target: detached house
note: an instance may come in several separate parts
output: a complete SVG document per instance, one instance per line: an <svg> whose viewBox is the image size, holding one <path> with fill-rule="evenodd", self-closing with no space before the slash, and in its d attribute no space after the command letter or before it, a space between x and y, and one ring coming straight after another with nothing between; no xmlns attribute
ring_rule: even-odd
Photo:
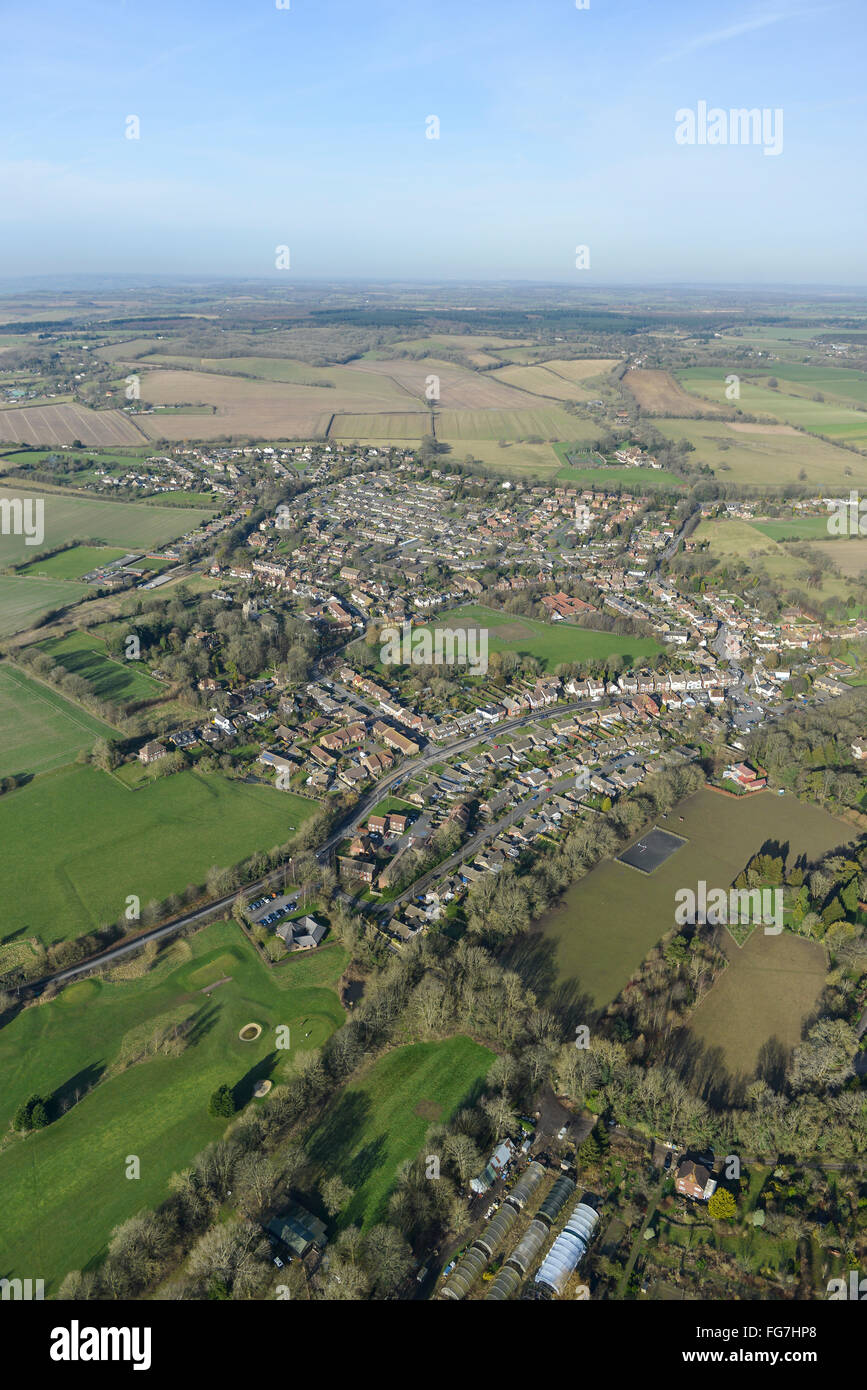
<svg viewBox="0 0 867 1390"><path fill-rule="evenodd" d="M708 1201L718 1185L705 1166L693 1160L684 1160L678 1168L675 1181L676 1190L681 1195L697 1201Z"/></svg>

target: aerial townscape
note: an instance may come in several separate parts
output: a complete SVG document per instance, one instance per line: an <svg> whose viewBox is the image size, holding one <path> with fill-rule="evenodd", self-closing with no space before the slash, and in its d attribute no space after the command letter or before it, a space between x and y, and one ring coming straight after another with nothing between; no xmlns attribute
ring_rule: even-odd
<svg viewBox="0 0 867 1390"><path fill-rule="evenodd" d="M414 1301L702 1305L774 1303L773 1322L810 1323L805 1303L867 1298L867 290L812 285L787 242L785 287L769 264L746 285L725 265L716 276L612 277L492 273L311 271L220 273L161 262L37 272L21 253L0 286L0 1290L3 1299L71 1304L79 1320L120 1302ZM319 25L279 5L264 25Z"/></svg>

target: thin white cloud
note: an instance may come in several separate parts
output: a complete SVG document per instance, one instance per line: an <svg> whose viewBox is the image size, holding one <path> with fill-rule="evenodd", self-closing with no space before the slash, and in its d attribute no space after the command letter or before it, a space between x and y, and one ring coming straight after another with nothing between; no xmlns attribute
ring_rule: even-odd
<svg viewBox="0 0 867 1390"><path fill-rule="evenodd" d="M784 8L756 14L719 29L706 32L686 41L681 47L661 57L660 62L675 61L699 50L709 48L716 45L797 17L809 12L803 9Z"/></svg>

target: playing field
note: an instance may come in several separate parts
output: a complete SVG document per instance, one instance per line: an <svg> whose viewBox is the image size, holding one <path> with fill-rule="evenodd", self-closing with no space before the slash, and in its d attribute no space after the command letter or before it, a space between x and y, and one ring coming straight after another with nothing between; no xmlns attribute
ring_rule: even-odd
<svg viewBox="0 0 867 1390"><path fill-rule="evenodd" d="M560 904L540 918L539 929L553 944L558 983L588 996L599 1009L615 998L651 948L674 924L675 892L704 880L708 887L728 888L749 860L770 839L788 846L791 860L804 853L811 862L853 838L854 827L792 797L763 792L740 800L703 788L671 811L665 825L688 842L648 876L614 860L606 860L566 891ZM784 936L767 939L780 943Z"/></svg>
<svg viewBox="0 0 867 1390"><path fill-rule="evenodd" d="M61 766L73 760L81 749L90 750L97 739L117 737L116 731L66 700L56 692L5 663L0 666L0 777L29 772L38 773Z"/></svg>
<svg viewBox="0 0 867 1390"><path fill-rule="evenodd" d="M126 503L63 496L58 493L42 493L28 485L15 487L5 483L0 489L0 499L30 498L44 502L44 541L37 545L27 545L23 535L0 534L0 566L27 563L37 552L72 540L89 541L112 547L123 547L124 551L158 548L193 529L203 520L212 516L214 509L165 507L138 502Z"/></svg>
<svg viewBox="0 0 867 1390"><path fill-rule="evenodd" d="M457 1036L446 1041L418 1043L395 1049L378 1060L361 1081L346 1088L330 1108L325 1119L312 1133L305 1144L312 1158L321 1166L323 1177L338 1174L355 1192L340 1221L344 1224L359 1222L366 1226L381 1219L400 1164L417 1156L430 1125L447 1122L464 1101L470 1099L495 1058L493 1053L466 1036Z"/></svg>
<svg viewBox="0 0 867 1390"><path fill-rule="evenodd" d="M120 704L147 699L165 693L166 687L151 677L140 661L115 660L109 657L104 644L98 637L76 630L60 638L51 639L39 645L57 664L87 680L96 698Z"/></svg>
<svg viewBox="0 0 867 1390"><path fill-rule="evenodd" d="M664 469L636 468L627 468L620 466L574 467L568 464L559 468L555 476L557 482L582 488L610 489L638 495L654 491L683 490L687 485L686 480Z"/></svg>
<svg viewBox="0 0 867 1390"><path fill-rule="evenodd" d="M709 1052L720 1049L728 1072L750 1078L756 1073L762 1047L770 1040L787 1052L801 1040L802 1025L818 1005L826 973L826 952L820 944L787 933L775 938L756 930L741 948L723 931L719 941L730 962L691 1017L690 1030Z"/></svg>
<svg viewBox="0 0 867 1390"><path fill-rule="evenodd" d="M22 632L50 609L63 607L85 597L90 591L86 584L74 584L62 579L27 579L7 574L0 574L0 637L8 637L14 632Z"/></svg>
<svg viewBox="0 0 867 1390"><path fill-rule="evenodd" d="M479 605L467 605L442 614L431 628L468 629L473 627L487 629L489 652L510 651L535 657L551 672L560 663L602 661L613 655L621 655L632 661L660 651L659 645L651 638L629 637L572 626L564 623L556 625L504 613Z"/></svg>
<svg viewBox="0 0 867 1390"><path fill-rule="evenodd" d="M0 799L0 840L5 850L0 867L0 895L4 903L4 929L22 929L49 942L79 935L122 915L128 894L139 896L142 905L204 882L211 866L228 866L258 850L267 850L285 841L318 807L313 801L265 787L192 771L173 774L134 792L93 766L74 765L49 773Z"/></svg>
<svg viewBox="0 0 867 1390"><path fill-rule="evenodd" d="M58 579L78 580L96 568L105 566L124 557L128 552L122 548L100 547L77 545L26 567L21 573L25 575L43 575Z"/></svg>
<svg viewBox="0 0 867 1390"><path fill-rule="evenodd" d="M267 969L235 924L222 922L166 949L162 962L144 977L116 983L91 979L68 987L55 1001L25 1011L0 1032L0 1067L4 1080L0 1102L0 1131L5 1134L16 1105L34 1091L51 1098L54 1114L101 1076L101 1082L46 1129L10 1143L0 1154L0 1243L4 1276L45 1277L50 1293L69 1269L83 1268L102 1251L111 1229L143 1207L157 1204L168 1195L168 1179L225 1130L226 1120L208 1116L208 1097L220 1083L232 1085L239 1105L249 1103L254 1082L267 1077L278 1082L293 1065L296 1053L318 1047L343 1022L344 1012L333 987L345 967L346 954L339 945L325 945L309 959L298 956L276 971ZM183 1018L194 1019L193 1043L179 1057L154 1056L116 1074L116 1059L161 1024ZM257 1041L240 1042L238 1031L253 1020L264 1029ZM124 1169L129 1153L139 1157L141 1178L128 1181ZM289 1026L289 1050L275 1049L276 1025ZM228 975L229 980L206 995L201 990ZM315 958L319 978L315 984L309 979Z"/></svg>

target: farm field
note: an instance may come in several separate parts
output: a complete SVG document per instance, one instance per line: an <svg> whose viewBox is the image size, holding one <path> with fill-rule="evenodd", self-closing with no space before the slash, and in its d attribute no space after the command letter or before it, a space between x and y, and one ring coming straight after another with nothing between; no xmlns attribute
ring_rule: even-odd
<svg viewBox="0 0 867 1390"><path fill-rule="evenodd" d="M163 507L135 502L126 503L65 496L58 493L41 493L26 485L26 496L44 500L45 542L40 546L27 545L23 536L0 534L0 566L26 563L40 549L72 540L94 540L107 546L146 550L159 547L185 533L213 515L214 508ZM3 485L0 489L0 499L23 497L22 486Z"/></svg>
<svg viewBox="0 0 867 1390"><path fill-rule="evenodd" d="M76 403L16 408L0 411L0 441L38 445L53 445L72 444L78 439L85 446L135 445L142 443L142 433L121 410L96 411Z"/></svg>
<svg viewBox="0 0 867 1390"><path fill-rule="evenodd" d="M464 410L521 408L532 403L525 393L494 379L495 373L477 373L434 357L416 359L404 358L380 360L368 359L351 364L345 369L358 375L372 395L379 389L377 382L382 378L398 386L424 406L430 399L427 392L431 376L438 378L439 404L444 410Z"/></svg>
<svg viewBox="0 0 867 1390"><path fill-rule="evenodd" d="M420 351L432 355L443 348L452 349L465 353L469 356L473 351L490 352L499 357L501 349L517 346L514 339L501 338L495 335L461 334L444 333L408 340L402 339L399 345L402 350L415 352ZM366 360L375 360L377 355L375 351L365 355Z"/></svg>
<svg viewBox="0 0 867 1390"><path fill-rule="evenodd" d="M626 373L622 383L631 393L642 408L655 414L676 416L693 414L699 410L730 415L732 411L724 395L724 374L720 378L723 387L720 404L698 401L685 390L669 372L660 370L634 369Z"/></svg>
<svg viewBox="0 0 867 1390"><path fill-rule="evenodd" d="M26 772L39 773L61 766L73 760L81 749L90 750L97 739L116 737L116 731L73 704L53 690L32 679L14 667L4 663L0 665L0 777Z"/></svg>
<svg viewBox="0 0 867 1390"><path fill-rule="evenodd" d="M619 358L577 358L575 359L557 359L546 361L543 365L546 370L553 372L571 382L577 383L605 376L617 365Z"/></svg>
<svg viewBox="0 0 867 1390"><path fill-rule="evenodd" d="M470 456L497 472L522 474L529 478L549 478L555 475L559 462L552 446L548 443L534 444L512 442L501 448L498 440L468 440L448 439L440 435L441 441L450 444L455 458L460 459Z"/></svg>
<svg viewBox="0 0 867 1390"><path fill-rule="evenodd" d="M831 438L840 443L864 448L867 443L867 414L846 405L828 401L812 400L813 390L801 395L798 383L794 383L791 391L787 390L785 368L780 366L779 375L764 373L759 376L740 373L739 408L752 414L765 415L809 432ZM694 398L725 403L725 372L712 373L703 368L692 368L679 373L679 378ZM766 385L769 375L780 382L779 389L772 389Z"/></svg>
<svg viewBox="0 0 867 1390"><path fill-rule="evenodd" d="M606 860L566 891L561 902L542 916L536 929L554 948L553 966L561 993L590 998L595 1009L602 1009L618 995L653 945L674 926L675 892L703 880L710 886L728 888L753 855L770 839L788 846L790 860L804 853L811 862L854 838L854 828L814 806L766 791L740 800L705 788L687 798L658 824L689 841L650 875L643 874L616 860ZM781 992L771 971L767 974L768 993ZM784 938L767 938L778 945Z"/></svg>
<svg viewBox="0 0 867 1390"><path fill-rule="evenodd" d="M652 638L629 637L563 624L549 624L533 619L508 614L482 606L468 605L442 613L435 624L428 625L433 632L438 627L455 629L476 627L489 629L489 651L513 651L521 655L531 655L539 659L546 670L551 671L560 663L602 661L615 654L635 659L653 654L661 649Z"/></svg>
<svg viewBox="0 0 867 1390"><path fill-rule="evenodd" d="M408 393L387 377L369 383L359 372L341 364L318 367L301 361L277 357L208 357L200 358L155 354L146 359L148 366L183 368L183 376L196 377L205 372L231 378L243 377L263 382L282 383L332 392L342 402L347 393L358 398L358 406L363 406L365 397L373 395L379 400L386 398L396 404L406 404ZM327 396L323 401L323 407L329 403Z"/></svg>
<svg viewBox="0 0 867 1390"><path fill-rule="evenodd" d="M784 545L763 535L753 526L737 519L728 517L702 520L692 538L697 542L708 542L711 555L719 560L736 559L742 561L752 571L764 570L777 583L806 590L810 568L809 564L787 550ZM832 576L823 575L820 583L809 590L819 598L845 600L849 595L849 588L845 581ZM847 542L839 541L832 544L843 546Z"/></svg>
<svg viewBox="0 0 867 1390"><path fill-rule="evenodd" d="M691 462L708 464L721 481L733 483L747 491L799 482L818 485L851 486L867 483L867 458L804 434L783 432L759 424L700 420L695 421L655 419L654 427L671 440L686 438L695 445L695 453L690 455Z"/></svg>
<svg viewBox="0 0 867 1390"><path fill-rule="evenodd" d="M402 1163L416 1157L432 1124L445 1123L483 1080L496 1054L467 1037L460 1035L445 1041L417 1043L397 1048L378 1059L361 1080L347 1087L331 1106L324 1120L308 1137L305 1147L326 1175L338 1174L355 1192L341 1219L341 1224L360 1222L366 1227L381 1219L398 1169Z"/></svg>
<svg viewBox="0 0 867 1390"><path fill-rule="evenodd" d="M164 693L167 687L152 678L142 666L142 662L118 660L109 657L103 641L86 632L75 630L60 638L54 638L40 644L41 649L57 664L86 680L97 698L119 704L149 699Z"/></svg>
<svg viewBox="0 0 867 1390"><path fill-rule="evenodd" d="M486 375L502 383L538 395L565 400L586 400L597 396L600 388L589 385L598 377L602 377L615 363L614 359L582 361L553 361L531 366L512 365L492 371Z"/></svg>
<svg viewBox="0 0 867 1390"><path fill-rule="evenodd" d="M768 936L756 929L740 949L725 930L720 933L721 945L730 962L691 1016L690 1031L710 1053L719 1051L730 1074L751 1079L756 1073L763 1045L771 1039L788 1052L800 1041L803 1023L812 1015L822 992L826 971L826 953L821 944L785 932L779 937Z"/></svg>
<svg viewBox="0 0 867 1390"><path fill-rule="evenodd" d="M80 935L120 916L128 894L136 894L143 904L184 890L188 883L203 884L212 865L227 866L255 852L284 842L317 809L317 803L290 793L190 770L167 776L142 789L131 791L110 775L92 766L72 765L47 774L0 799L0 839L6 850L0 869L5 929L38 936L46 943ZM45 826L53 827L49 846Z"/></svg>
<svg viewBox="0 0 867 1390"><path fill-rule="evenodd" d="M430 432L430 415L420 410L414 413L368 414L336 414L333 418L328 434L329 439L352 441L361 440L371 444L398 442L420 442L423 436Z"/></svg>
<svg viewBox="0 0 867 1390"><path fill-rule="evenodd" d="M40 577L30 578L0 575L0 636L8 636L27 629L40 617L47 612L74 602L91 592L88 586L67 581L49 579ZM0 546L7 537L0 537Z"/></svg>
<svg viewBox="0 0 867 1390"><path fill-rule="evenodd" d="M35 1091L52 1098L56 1114L76 1090L103 1079L48 1127L25 1138L11 1138L0 1150L0 1180L4 1193L0 1222L3 1274L27 1276L37 1267L50 1296L69 1269L82 1268L102 1252L111 1229L143 1207L157 1204L168 1195L168 1178L224 1132L227 1121L208 1116L208 1097L221 1082L233 1085L238 1103L249 1103L254 1082L267 1076L279 1082L298 1052L320 1046L343 1022L344 1013L334 987L347 959L341 947L325 946L310 959L300 957L273 971L264 966L235 923L220 922L166 948L153 970L139 979L82 981L67 987L56 1000L24 1011L0 1032L0 1068L5 1079L0 1106L0 1134L6 1135L16 1104ZM195 1020L190 1046L179 1056L155 1055L121 1071L116 1062L161 1025L184 1018ZM141 1160L141 1179L132 1183L125 1178L125 1157L133 1151ZM275 1051L274 1028L278 1023L290 1026L289 1051ZM238 1031L251 1020L264 1028L257 1041L241 1042ZM231 978L207 996L202 990L227 975ZM14 1228L2 1213L15 1213Z"/></svg>
<svg viewBox="0 0 867 1390"><path fill-rule="evenodd" d="M339 391L313 386L295 386L207 372L162 370L156 367L141 373L141 400L146 403L178 406L208 404L217 407L211 416L176 414L139 417L142 428L152 439L212 438L225 435L254 438L310 438L325 434L332 413L342 407ZM379 398L380 408L393 406L394 392L384 389ZM350 409L357 407L357 398L343 395Z"/></svg>
<svg viewBox="0 0 867 1390"><path fill-rule="evenodd" d="M452 442L488 440L521 440L531 436L538 436L543 440L573 440L577 438L594 439L599 433L598 426L591 421L581 421L558 406L537 404L528 408L516 409L469 409L463 410L443 409L437 413L436 426L437 437Z"/></svg>
<svg viewBox="0 0 867 1390"><path fill-rule="evenodd" d="M771 373L781 382L781 389L792 394L801 394L811 397L818 392L826 399L844 403L867 404L867 373L853 368L840 367L832 365L816 366L792 362L784 362ZM766 379L768 373L763 373L761 379Z"/></svg>
<svg viewBox="0 0 867 1390"><path fill-rule="evenodd" d="M58 579L78 580L91 571L123 558L128 553L124 548L96 547L78 545L74 547L27 566L19 572L24 576L33 575L44 575Z"/></svg>
<svg viewBox="0 0 867 1390"><path fill-rule="evenodd" d="M867 579L867 537L854 537L844 539L809 542L809 550L830 559L844 577L863 580Z"/></svg>

